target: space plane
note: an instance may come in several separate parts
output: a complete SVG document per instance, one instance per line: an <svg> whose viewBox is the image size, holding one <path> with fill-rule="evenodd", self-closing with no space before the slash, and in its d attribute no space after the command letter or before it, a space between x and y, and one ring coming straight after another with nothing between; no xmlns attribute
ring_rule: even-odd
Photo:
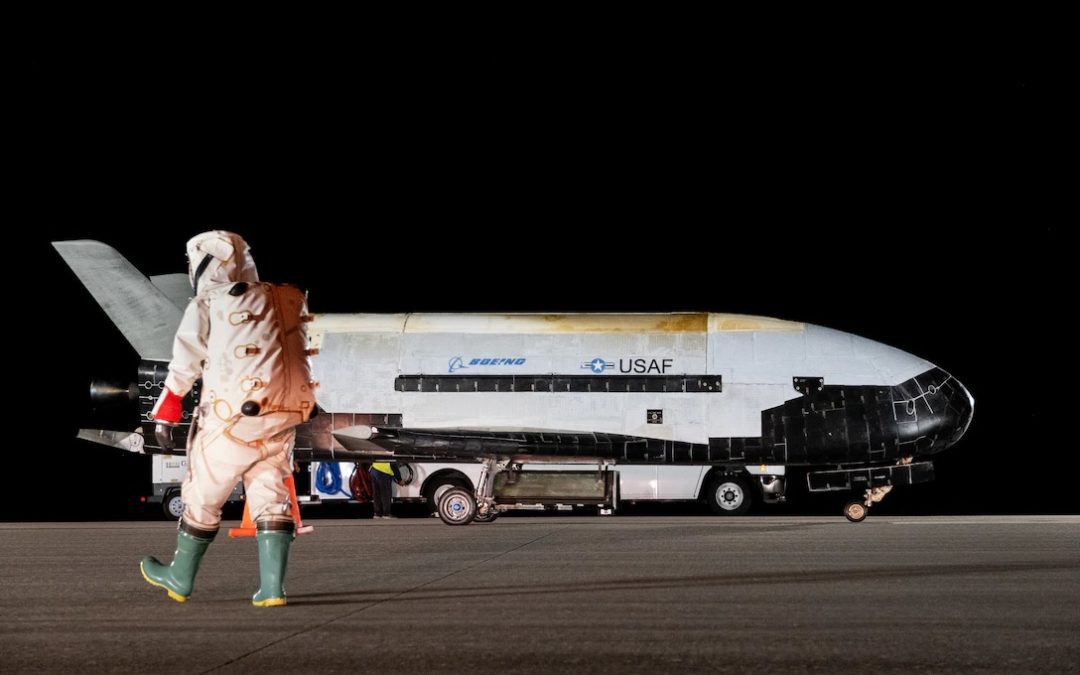
<svg viewBox="0 0 1080 675"><path fill-rule="evenodd" d="M533 463L709 465L700 495L720 513L741 514L751 492L767 503L784 500L788 477L797 471L811 492L850 492L843 514L856 523L893 487L933 480L933 456L958 442L973 421L974 398L955 376L925 359L863 337L807 323L756 316L714 313L626 314L411 314L315 314L308 325L313 371L318 382L318 414L298 429L295 453L298 460L357 461L390 458L406 461L477 461L484 466L474 491L455 487L441 496L437 511L447 524L492 520L499 510L492 493L493 476ZM149 414L165 380L175 330L191 292L186 273L146 277L111 246L95 240L54 242L54 246L142 359L135 384L125 389L140 400L141 424L135 431L81 430L82 438L136 452L158 453ZM199 394L197 387L185 402L185 423Z"/></svg>

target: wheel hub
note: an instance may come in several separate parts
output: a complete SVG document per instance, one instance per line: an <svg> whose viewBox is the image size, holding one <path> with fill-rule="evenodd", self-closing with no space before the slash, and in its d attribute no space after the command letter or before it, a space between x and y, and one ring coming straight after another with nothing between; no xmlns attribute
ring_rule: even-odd
<svg viewBox="0 0 1080 675"><path fill-rule="evenodd" d="M732 510L736 509L742 504L743 498L742 490L736 485L732 483L725 483L717 488L717 500L721 507L727 510Z"/></svg>

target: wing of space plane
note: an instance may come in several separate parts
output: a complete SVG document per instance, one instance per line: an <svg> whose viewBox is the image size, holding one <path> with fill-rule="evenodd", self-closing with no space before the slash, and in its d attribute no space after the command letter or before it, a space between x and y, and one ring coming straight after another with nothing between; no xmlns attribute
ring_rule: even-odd
<svg viewBox="0 0 1080 675"><path fill-rule="evenodd" d="M560 461L701 466L709 471L702 490L717 490L714 501L759 493L764 501L782 501L788 466L806 472L808 490L850 491L860 495L844 513L855 521L892 486L925 481L933 477L932 456L958 442L973 418L974 398L954 376L928 361L884 344L819 326L765 317L710 313L671 314L318 314L309 325L320 413L298 429L295 453L299 459L352 461L386 457L415 460L471 460L483 463L486 473L474 494L456 494L447 522L462 524L494 512L490 476L528 462ZM140 444L128 433L84 432L95 441L135 451L158 452L146 417L164 382L170 342L187 292L184 274L147 279L110 247L97 241L57 242L57 249L143 358L137 378L143 415ZM184 403L189 414L199 402L197 388Z"/></svg>
<svg viewBox="0 0 1080 675"><path fill-rule="evenodd" d="M646 462L663 460L663 449L669 442L616 434L549 430L488 430L452 428L448 429L421 429L360 425L333 431L333 436L344 448L360 457L389 456L412 459L447 459L474 460L492 456L511 457L526 461L542 458L565 462L576 458L587 464L600 459L619 459Z"/></svg>

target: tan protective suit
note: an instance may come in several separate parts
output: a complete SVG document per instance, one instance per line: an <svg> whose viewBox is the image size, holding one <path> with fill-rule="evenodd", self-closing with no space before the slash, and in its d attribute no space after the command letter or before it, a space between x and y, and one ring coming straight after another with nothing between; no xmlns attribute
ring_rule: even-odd
<svg viewBox="0 0 1080 675"><path fill-rule="evenodd" d="M188 446L188 473L180 491L186 509L182 519L199 530L217 531L221 518L221 509L239 480L243 480L249 512L254 521L292 521L291 506L284 480L291 472L295 426L309 419L315 404L305 329L307 314L304 294L292 286L261 283L247 245L240 236L223 230L201 234L188 242L189 268L197 294L187 306L175 338L163 400L171 393L182 398L202 376L202 393Z"/></svg>

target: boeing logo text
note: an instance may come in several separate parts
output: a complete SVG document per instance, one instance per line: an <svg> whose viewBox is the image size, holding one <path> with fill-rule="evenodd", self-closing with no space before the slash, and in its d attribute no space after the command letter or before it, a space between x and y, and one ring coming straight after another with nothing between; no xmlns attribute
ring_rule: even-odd
<svg viewBox="0 0 1080 675"><path fill-rule="evenodd" d="M500 366L520 366L525 364L527 359L524 357L501 357L473 358L469 360L467 365L462 357L458 356L450 359L448 366L448 372L453 373L462 368Z"/></svg>

